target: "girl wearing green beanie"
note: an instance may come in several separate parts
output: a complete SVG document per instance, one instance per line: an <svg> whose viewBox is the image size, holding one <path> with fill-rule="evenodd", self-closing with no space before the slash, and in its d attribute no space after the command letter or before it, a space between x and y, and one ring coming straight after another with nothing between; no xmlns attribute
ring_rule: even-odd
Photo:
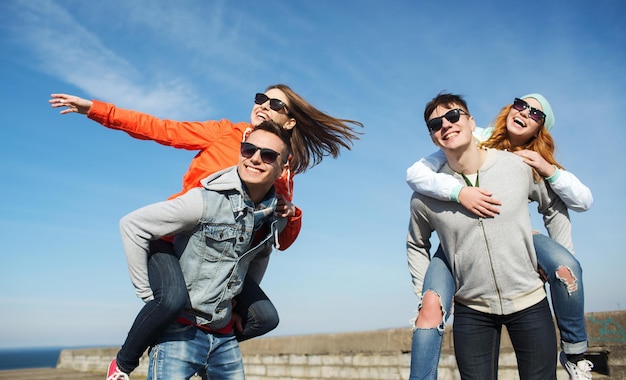
<svg viewBox="0 0 626 380"><path fill-rule="evenodd" d="M564 170L554 157L555 144L550 132L556 122L551 105L542 94L532 93L515 99L512 103L504 106L493 122L486 128L476 128L474 135L480 145L484 147L511 151L522 157L534 170L536 180L545 180L570 210L580 212L589 209L593 201L591 191L573 174ZM588 346L584 315L584 295L581 266L570 251L547 236L537 233L532 235L540 271L550 285L552 302L561 338L562 351L559 357L561 363L572 379L591 379L592 363L583 358ZM414 321L413 347L420 347L419 352L412 353L410 379L420 379L436 375L445 323L451 309L455 285L453 277L445 258L437 252L432 258L424 281L435 285L427 289L423 289L417 317ZM439 151L418 161L407 170L407 182L413 190L437 199L457 202L479 217L494 217L498 212L501 203L486 189L478 187L460 186L458 181L450 176L436 173L446 162L443 152Z"/></svg>

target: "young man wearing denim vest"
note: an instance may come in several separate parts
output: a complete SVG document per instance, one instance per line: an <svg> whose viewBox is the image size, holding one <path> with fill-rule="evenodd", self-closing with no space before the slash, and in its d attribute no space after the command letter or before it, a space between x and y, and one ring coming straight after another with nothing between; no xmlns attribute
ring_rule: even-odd
<svg viewBox="0 0 626 380"><path fill-rule="evenodd" d="M273 184L287 169L290 150L289 133L269 120L256 127L242 144L238 165L218 172L201 181L202 187L192 189L183 195L171 200L150 205L130 213L119 222L132 280L139 294L149 286L146 264L150 243L163 237L175 235L174 244L188 292L187 306L182 314L159 338L150 349L150 367L148 379L187 379L197 373L203 378L224 379L244 379L243 362L235 335L231 318L233 297L239 293L248 270L258 270L257 277L262 277L264 265L255 262L255 255L277 242L280 221L274 213L277 200ZM268 232L253 241L256 232L262 229Z"/></svg>
<svg viewBox="0 0 626 380"><path fill-rule="evenodd" d="M521 379L556 379L556 341L555 330L543 283L538 273L528 206L529 201L536 201L550 235L566 247L571 247L571 226L565 205L542 181L536 182L531 169L520 157L510 152L478 148L472 136L475 124L465 102L460 96L446 93L437 96L425 107L424 117L432 140L445 154L447 162L439 171L454 176L459 182L488 189L502 204L499 214L491 218L481 218L469 212L460 204L434 199L416 192L411 198L411 216L407 241L408 262L416 294L421 293L425 273L430 261L431 234L436 231L442 246L444 257L455 283L454 345L458 368L462 379L484 379L497 377L499 348L502 327L506 326L517 357L519 375ZM412 349L412 357L421 355L415 344ZM420 378L412 368L411 379Z"/></svg>

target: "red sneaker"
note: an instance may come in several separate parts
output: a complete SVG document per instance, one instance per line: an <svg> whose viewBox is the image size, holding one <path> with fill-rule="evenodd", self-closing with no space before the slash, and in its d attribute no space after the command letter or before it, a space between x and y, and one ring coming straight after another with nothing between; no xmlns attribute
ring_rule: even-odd
<svg viewBox="0 0 626 380"><path fill-rule="evenodd" d="M106 380L129 380L129 375L123 372L117 367L116 361L114 358L110 363L108 369L107 376Z"/></svg>

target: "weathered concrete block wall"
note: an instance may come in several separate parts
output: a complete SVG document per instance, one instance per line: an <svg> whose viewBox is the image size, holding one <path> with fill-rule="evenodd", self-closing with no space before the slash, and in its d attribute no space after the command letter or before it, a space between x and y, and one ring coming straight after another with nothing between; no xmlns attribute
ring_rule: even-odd
<svg viewBox="0 0 626 380"><path fill-rule="evenodd" d="M353 379L389 380L394 379L408 379L412 331L408 328L351 333L310 335L253 339L242 343L241 348L248 380ZM587 313L586 318L590 346L588 358L594 362L594 379L626 379L626 311ZM98 348L99 349L64 350L61 354L57 367L104 373L108 364L120 348ZM444 342L439 368L439 380L459 379L454 353L451 331L447 331L444 336ZM515 357L505 330L501 347L499 379L518 379ZM132 379L145 379L148 361L144 355L141 365L133 374ZM557 376L559 380L567 380L567 376L559 364Z"/></svg>

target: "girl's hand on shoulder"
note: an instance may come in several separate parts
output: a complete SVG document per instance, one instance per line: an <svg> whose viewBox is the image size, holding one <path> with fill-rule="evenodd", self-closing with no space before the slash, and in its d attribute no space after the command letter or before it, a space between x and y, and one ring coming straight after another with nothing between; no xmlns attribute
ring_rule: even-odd
<svg viewBox="0 0 626 380"><path fill-rule="evenodd" d="M534 151L530 150L522 150L514 152L514 153L523 158L525 163L532 167L544 178L549 177L553 175L556 169L549 163L538 153Z"/></svg>

